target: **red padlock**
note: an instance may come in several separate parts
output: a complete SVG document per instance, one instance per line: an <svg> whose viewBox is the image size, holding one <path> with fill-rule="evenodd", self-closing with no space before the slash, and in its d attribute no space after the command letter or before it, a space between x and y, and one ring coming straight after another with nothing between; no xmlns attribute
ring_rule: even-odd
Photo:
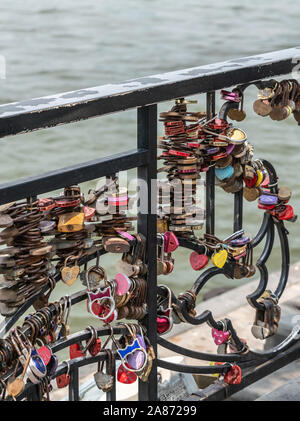
<svg viewBox="0 0 300 421"><path fill-rule="evenodd" d="M88 347L88 352L89 352L91 356L96 356L101 350L102 343L101 342L100 338L96 338L95 342L91 344L89 348Z"/></svg>
<svg viewBox="0 0 300 421"><path fill-rule="evenodd" d="M257 181L258 177L255 173L253 177L253 178L248 177L244 177L244 182L246 186L246 187L250 188L254 187Z"/></svg>
<svg viewBox="0 0 300 421"><path fill-rule="evenodd" d="M190 263L192 268L197 271L202 269L203 268L207 265L209 261L208 257L204 254L200 254L195 251L191 253L190 258Z"/></svg>
<svg viewBox="0 0 300 421"><path fill-rule="evenodd" d="M38 205L41 212L43 212L51 210L56 206L54 200L50 198L42 198L38 200Z"/></svg>
<svg viewBox="0 0 300 421"><path fill-rule="evenodd" d="M242 380L242 373L241 368L237 365L233 365L231 369L224 375L224 381L228 384L240 384Z"/></svg>
<svg viewBox="0 0 300 421"><path fill-rule="evenodd" d="M107 324L111 323L117 319L118 315L118 311L115 309L109 317L105 318L105 316L109 314L111 310L109 306L105 305L104 306L104 310L101 316L104 320L102 321L106 324Z"/></svg>
<svg viewBox="0 0 300 421"><path fill-rule="evenodd" d="M91 305L91 308L94 314L99 316L102 317L102 313L104 312L104 306L99 303L99 302L95 300Z"/></svg>
<svg viewBox="0 0 300 421"><path fill-rule="evenodd" d="M70 382L70 375L66 374L62 374L56 378L57 387L59 388L63 388L67 386Z"/></svg>
<svg viewBox="0 0 300 421"><path fill-rule="evenodd" d="M70 359L74 359L79 357L83 357L86 356L82 353L81 348L81 344L77 343L69 346L69 351Z"/></svg>
<svg viewBox="0 0 300 421"><path fill-rule="evenodd" d="M42 359L46 366L47 366L50 361L52 354L52 353L51 349L44 345L45 346L40 347L37 351L39 355Z"/></svg>
<svg viewBox="0 0 300 421"><path fill-rule="evenodd" d="M294 211L292 206L290 205L285 205L285 209L281 212L276 213L276 217L280 220L289 220L293 218L294 216Z"/></svg>
<svg viewBox="0 0 300 421"><path fill-rule="evenodd" d="M258 203L258 208L260 209L267 210L271 210L275 208L275 205L264 205L260 203Z"/></svg>
<svg viewBox="0 0 300 421"><path fill-rule="evenodd" d="M130 384L134 383L137 379L137 375L133 372L126 370L126 368L122 365L119 366L117 373L117 380L121 383L126 384ZM125 363L126 366L130 368L131 368L128 363Z"/></svg>
<svg viewBox="0 0 300 421"><path fill-rule="evenodd" d="M67 373L65 373L57 377L56 378L57 387L59 388L63 388L69 385L71 379L69 374L70 368L69 362L66 361L68 368Z"/></svg>

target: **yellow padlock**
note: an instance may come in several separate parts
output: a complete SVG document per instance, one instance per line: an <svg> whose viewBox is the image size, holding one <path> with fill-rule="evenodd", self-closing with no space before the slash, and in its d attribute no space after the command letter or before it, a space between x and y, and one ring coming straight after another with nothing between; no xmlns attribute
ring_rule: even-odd
<svg viewBox="0 0 300 421"><path fill-rule="evenodd" d="M75 232L79 231L83 229L84 219L84 212L72 212L64 214L63 214L59 216L58 229L59 232Z"/></svg>
<svg viewBox="0 0 300 421"><path fill-rule="evenodd" d="M256 188L257 187L262 183L264 176L263 178L263 174L261 170L257 170L256 172L257 176L257 180L255 184Z"/></svg>
<svg viewBox="0 0 300 421"><path fill-rule="evenodd" d="M270 298L272 293L271 292L270 290L265 290L263 294L259 297L258 301L262 302L265 298L266 299Z"/></svg>
<svg viewBox="0 0 300 421"><path fill-rule="evenodd" d="M164 219L157 219L157 232L159 233L163 233L167 231L168 231L168 225L167 220L163 218Z"/></svg>
<svg viewBox="0 0 300 421"><path fill-rule="evenodd" d="M228 254L227 250L223 250L225 249L219 251L215 253L214 253L211 259L212 262L216 267L221 268L224 266L227 260Z"/></svg>

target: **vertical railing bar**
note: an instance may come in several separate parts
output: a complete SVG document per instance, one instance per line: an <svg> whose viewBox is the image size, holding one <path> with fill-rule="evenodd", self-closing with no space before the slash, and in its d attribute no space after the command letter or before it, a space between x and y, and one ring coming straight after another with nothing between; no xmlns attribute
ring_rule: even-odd
<svg viewBox="0 0 300 421"><path fill-rule="evenodd" d="M39 384L37 384L32 387L29 395L28 398L29 401L41 401L42 399L41 386L40 382Z"/></svg>
<svg viewBox="0 0 300 421"><path fill-rule="evenodd" d="M147 241L147 263L148 267L147 280L147 315L144 320L148 337L154 349L155 354L157 354L157 332L156 319L157 315L156 300L157 276L156 270L157 228L157 181L157 104L138 108L137 115L137 140L138 148L143 148L148 149L149 156L148 165L137 168L139 188L138 196L139 200L138 205L138 231L146 237ZM153 401L157 400L157 364L155 359L147 382L139 381L139 400L144 401Z"/></svg>
<svg viewBox="0 0 300 421"><path fill-rule="evenodd" d="M239 230L242 229L243 221L243 189L241 189L241 190L235 193L234 196L234 224L233 226L234 232Z"/></svg>
<svg viewBox="0 0 300 421"><path fill-rule="evenodd" d="M71 379L69 385L69 401L79 401L79 368L75 366L73 366L70 371L70 375Z"/></svg>
<svg viewBox="0 0 300 421"><path fill-rule="evenodd" d="M206 173L206 233L214 235L215 229L215 169L213 165ZM208 92L206 98L206 106L207 118L208 120L212 119L215 115L215 92Z"/></svg>
<svg viewBox="0 0 300 421"><path fill-rule="evenodd" d="M113 379L113 385L112 389L108 392L106 394L106 401L116 401L116 363L115 358L113 358L112 363L112 373L114 374Z"/></svg>

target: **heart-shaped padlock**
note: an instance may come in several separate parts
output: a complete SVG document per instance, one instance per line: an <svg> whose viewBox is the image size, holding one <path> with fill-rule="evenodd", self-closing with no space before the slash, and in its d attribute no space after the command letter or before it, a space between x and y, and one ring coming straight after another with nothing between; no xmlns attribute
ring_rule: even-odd
<svg viewBox="0 0 300 421"><path fill-rule="evenodd" d="M234 171L233 167L231 166L226 166L228 167L220 168L216 168L215 171L216 177L220 180L224 180L229 178L233 175Z"/></svg>
<svg viewBox="0 0 300 421"><path fill-rule="evenodd" d="M96 384L98 388L105 392L109 392L112 388L114 384L114 372L113 368L114 364L113 362L115 358L113 352L110 350L106 349L103 351L105 351L107 355L106 364L106 373L103 372L104 364L104 359L101 363L99 360L98 366L98 370L94 375L94 379Z"/></svg>
<svg viewBox="0 0 300 421"><path fill-rule="evenodd" d="M172 328L173 326L173 320L172 313L173 315L172 300L172 295L171 291L167 286L163 285L159 285L159 287L165 289L167 292L167 296L168 300L167 305L160 305L157 310L157 331L160 335L168 333Z"/></svg>
<svg viewBox="0 0 300 421"><path fill-rule="evenodd" d="M129 290L132 284L132 283L129 277L126 275L122 273L117 273L115 277L115 281L116 285L117 286L115 291L117 295L121 296L122 295L126 294Z"/></svg>
<svg viewBox="0 0 300 421"><path fill-rule="evenodd" d="M228 254L227 250L224 250L224 249L214 253L211 259L212 262L216 267L221 268L224 266L227 260Z"/></svg>
<svg viewBox="0 0 300 421"><path fill-rule="evenodd" d="M229 337L230 337L230 333L228 331L224 331L216 329L217 328L212 328L212 336L214 341L216 345L220 345L228 341Z"/></svg>
<svg viewBox="0 0 300 421"><path fill-rule="evenodd" d="M94 375L94 379L96 384L99 389L105 392L106 392L110 391L113 386L114 378L112 375L101 372L96 372Z"/></svg>
<svg viewBox="0 0 300 421"><path fill-rule="evenodd" d="M176 236L173 232L168 231L163 234L164 238L164 252L167 253L171 253L175 251L178 247L179 246L179 242Z"/></svg>
<svg viewBox="0 0 300 421"><path fill-rule="evenodd" d="M162 317L157 316L157 332L161 335L166 333L170 330L171 324L169 318L164 316Z"/></svg>
<svg viewBox="0 0 300 421"><path fill-rule="evenodd" d="M67 262L72 256L68 256L65 261L64 266L61 270L61 277L63 282L69 286L71 286L76 280L79 274L80 270L79 266L76 263L73 267L69 267L67 266Z"/></svg>
<svg viewBox="0 0 300 421"><path fill-rule="evenodd" d="M134 372L126 370L126 368L121 364L118 369L117 374L117 380L121 383L126 384L130 384L134 383L137 379L137 375ZM128 363L125 363L125 366L131 368Z"/></svg>
<svg viewBox="0 0 300 421"><path fill-rule="evenodd" d="M242 380L242 373L241 368L237 365L233 365L231 369L224 375L224 381L228 384L240 384Z"/></svg>
<svg viewBox="0 0 300 421"><path fill-rule="evenodd" d="M202 269L203 268L208 264L209 260L206 254L200 254L195 251L193 251L190 256L190 263L192 268L197 271Z"/></svg>

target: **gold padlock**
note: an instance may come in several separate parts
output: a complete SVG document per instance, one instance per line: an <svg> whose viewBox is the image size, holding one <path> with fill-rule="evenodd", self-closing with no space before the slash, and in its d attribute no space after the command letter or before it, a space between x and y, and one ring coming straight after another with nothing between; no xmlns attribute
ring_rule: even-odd
<svg viewBox="0 0 300 421"><path fill-rule="evenodd" d="M64 267L61 268L61 277L63 282L69 286L71 286L76 280L79 274L80 270L80 269L76 261L74 266L70 267L67 266L67 263L69 259L73 257L74 256L68 256L65 261L64 263Z"/></svg>
<svg viewBox="0 0 300 421"><path fill-rule="evenodd" d="M72 213L67 213L59 216L58 229L59 232L75 232L79 231L83 229L84 219L84 212L70 212Z"/></svg>
<svg viewBox="0 0 300 421"><path fill-rule="evenodd" d="M163 219L157 219L157 232L159 233L163 233L167 231L168 231L168 224L166 219L165 218Z"/></svg>

